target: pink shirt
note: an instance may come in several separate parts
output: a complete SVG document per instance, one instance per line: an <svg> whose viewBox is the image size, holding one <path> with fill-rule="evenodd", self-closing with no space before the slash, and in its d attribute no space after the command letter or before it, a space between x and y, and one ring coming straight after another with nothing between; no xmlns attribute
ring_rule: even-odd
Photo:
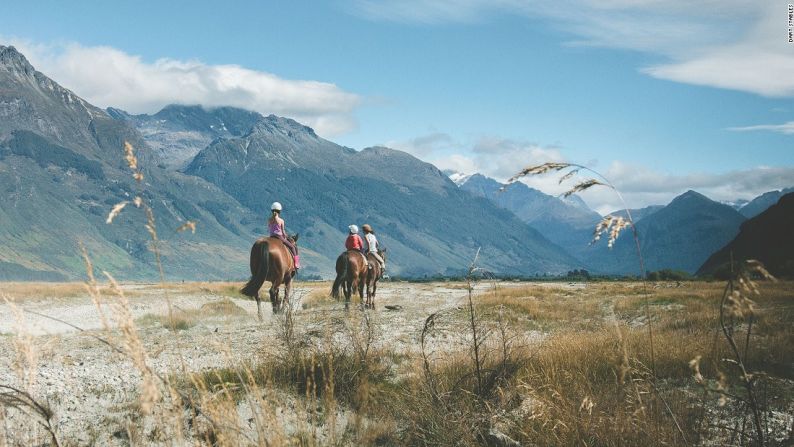
<svg viewBox="0 0 794 447"><path fill-rule="evenodd" d="M283 234L280 222L276 221L270 221L268 224L268 229L271 236L283 236Z"/></svg>

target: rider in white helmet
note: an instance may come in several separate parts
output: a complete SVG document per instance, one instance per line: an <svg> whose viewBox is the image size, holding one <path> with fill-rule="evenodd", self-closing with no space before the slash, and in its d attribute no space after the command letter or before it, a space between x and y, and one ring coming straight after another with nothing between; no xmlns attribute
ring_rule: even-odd
<svg viewBox="0 0 794 447"><path fill-rule="evenodd" d="M285 229L285 221L280 216L282 209L282 205L278 202L274 202L271 206L272 215L268 221L269 236L278 238L286 245L293 257L296 269L300 269L299 256L295 244L287 238L287 233Z"/></svg>
<svg viewBox="0 0 794 447"><path fill-rule="evenodd" d="M348 250L353 250L361 252L363 255L364 251L364 243L361 237L358 233L359 231L358 227L354 223L348 227L349 231L349 234L345 242L345 248Z"/></svg>

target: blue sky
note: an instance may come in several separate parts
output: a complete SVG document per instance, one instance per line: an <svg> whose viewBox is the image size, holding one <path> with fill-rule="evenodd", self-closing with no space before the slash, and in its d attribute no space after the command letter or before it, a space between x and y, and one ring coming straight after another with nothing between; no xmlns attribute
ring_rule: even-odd
<svg viewBox="0 0 794 447"><path fill-rule="evenodd" d="M98 105L152 113L167 102L230 104L293 117L315 127L322 136L357 149L380 143L403 149L441 167L505 178L523 165L560 159L585 163L608 173L625 192L631 206L662 203L691 187L719 200L731 200L794 184L794 45L786 42L785 2L612 0L600 1L442 0L430 3L407 0L341 0L328 2L92 1L70 2L13 2L0 17L0 42L19 46L39 69ZM584 198L602 211L617 205L609 195L594 192ZM548 192L559 192L555 179L532 179L529 183Z"/></svg>

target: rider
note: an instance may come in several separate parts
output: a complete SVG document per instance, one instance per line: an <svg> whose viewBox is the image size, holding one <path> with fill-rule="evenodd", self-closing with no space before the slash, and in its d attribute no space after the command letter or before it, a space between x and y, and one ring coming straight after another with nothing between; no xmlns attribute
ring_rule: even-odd
<svg viewBox="0 0 794 447"><path fill-rule="evenodd" d="M379 262L381 269L381 276L385 270L385 262L379 253L379 244L372 228L369 224L363 224L362 229L365 233L365 239L367 243L367 252L372 255Z"/></svg>
<svg viewBox="0 0 794 447"><path fill-rule="evenodd" d="M362 253L364 252L364 244L362 238L358 235L359 228L354 224L349 226L349 234L345 242L345 248L348 250L353 250L358 251Z"/></svg>
<svg viewBox="0 0 794 447"><path fill-rule="evenodd" d="M278 202L274 202L271 206L272 214L268 221L268 229L270 237L275 237L281 240L289 250L293 257L296 270L300 268L300 259L295 244L287 238L287 233L285 229L285 222L280 216L282 209L282 205Z"/></svg>

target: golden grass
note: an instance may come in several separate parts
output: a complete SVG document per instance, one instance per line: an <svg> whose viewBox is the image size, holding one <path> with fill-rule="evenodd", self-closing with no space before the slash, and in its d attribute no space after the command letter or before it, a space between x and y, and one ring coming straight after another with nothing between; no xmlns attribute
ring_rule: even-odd
<svg viewBox="0 0 794 447"><path fill-rule="evenodd" d="M507 315L507 320L516 323L522 321L533 323L546 330L562 326L570 328L574 327L583 328L601 324L603 312L601 308L602 303L594 299L582 290L569 288L551 287L544 285L528 285L516 287L500 288L481 292L477 297L476 303L487 308L502 306L509 311Z"/></svg>
<svg viewBox="0 0 794 447"><path fill-rule="evenodd" d="M54 298L68 298L85 297L89 296L85 283L81 282L51 283L47 282L0 282L0 293L5 295L14 301L33 301ZM113 295L112 288L108 285L101 285L98 290L104 295ZM136 296L135 291L129 290L124 292L128 296Z"/></svg>
<svg viewBox="0 0 794 447"><path fill-rule="evenodd" d="M249 442L238 433L252 423L237 419L236 407L256 408L255 426L268 427L257 439L276 444L294 442L304 445L497 445L502 435L523 445L683 445L677 422L691 446L718 438L708 428L716 411L733 414L716 406L716 398L704 399L688 362L700 355L702 374L713 384L722 372L731 393L742 393L734 368L722 360L730 353L717 323L718 305L724 283L693 282L648 284L646 297L641 282L598 283L580 286L529 284L479 288L474 297L482 327L488 329L489 339L482 344L484 385L478 386L469 350L454 347L431 360L433 387L424 373L422 359L417 350L395 351L386 333L371 328L363 313L355 312L340 317L318 312L297 313L285 338L277 337L276 353L193 374L173 376L173 385L192 399L183 406L199 408L215 420L215 426L204 419L193 424L192 438L217 445L234 445ZM791 361L794 356L794 283L761 284L747 364L750 370L770 373L778 390L767 402L779 411L790 406L794 390L784 379L794 379ZM242 316L245 312L228 294L237 291L238 283L174 283L165 285L172 294L209 294L221 297L193 310L174 309L173 316L149 314L137 320L138 325L156 324L177 331L188 330L205 318ZM299 284L304 309L330 305L328 283ZM651 311L654 333L655 379L652 374L645 307L646 299ZM505 309L510 346L501 346L495 309ZM301 422L290 427L274 409L288 404ZM520 338L529 329L543 329L547 337L530 343ZM465 325L450 325L448 336L466 341ZM340 411L348 415L336 434L327 434ZM307 319L319 318L329 333L317 340L317 321ZM737 326L737 340L743 340L747 324ZM162 430L177 433L176 424ZM457 319L465 309L448 314ZM178 410L174 420L183 422Z"/></svg>
<svg viewBox="0 0 794 447"><path fill-rule="evenodd" d="M722 360L730 355L718 324L718 307L724 283L692 282L676 287L674 283L648 288L648 299L654 326L655 379L653 379L641 283L594 283L582 288L533 285L484 291L478 295L477 302L488 307L504 305L518 322L522 314L543 322L552 335L539 346L513 355L518 367L500 386L499 399L489 398L487 407L500 409L497 413L512 415L502 422L502 430L518 442L531 445L677 445L685 442L674 421L678 421L689 443L707 437L708 415L700 404L715 406L715 397L702 402L689 362L701 355L701 371L708 380L716 380L719 374L726 374L730 392L741 395L740 380L732 365ZM421 380L412 383L402 405L421 408L418 418L408 417L412 442L442 444L456 442L466 445L480 444L486 440L489 426L477 421L483 416L469 396L475 392L471 383L460 379L471 370L469 353L450 354L436 372L436 381L452 399L447 403L457 409L465 424L416 399L424 390ZM751 342L746 361L751 371L762 371L784 379L794 378L791 361L794 356L794 297L792 283L767 283L762 284L760 295L755 298L757 308ZM775 398L777 408L786 409L791 399ZM744 341L747 324L738 328L736 338ZM784 385L779 394L791 393L791 385ZM496 369L499 365L491 358L486 368ZM404 414L414 414L404 407Z"/></svg>

